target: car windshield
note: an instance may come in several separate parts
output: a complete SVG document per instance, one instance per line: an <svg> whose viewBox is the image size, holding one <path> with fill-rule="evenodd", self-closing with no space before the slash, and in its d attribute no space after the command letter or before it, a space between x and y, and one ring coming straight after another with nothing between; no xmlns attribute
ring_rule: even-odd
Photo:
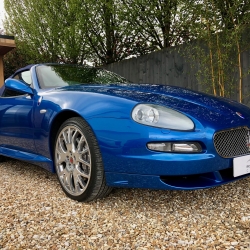
<svg viewBox="0 0 250 250"><path fill-rule="evenodd" d="M36 67L36 70L40 88L44 89L45 88L49 88L69 86L81 84L102 84L123 83L128 83L129 81L122 77L112 72L99 68L93 68L84 66L68 65L41 65Z"/></svg>

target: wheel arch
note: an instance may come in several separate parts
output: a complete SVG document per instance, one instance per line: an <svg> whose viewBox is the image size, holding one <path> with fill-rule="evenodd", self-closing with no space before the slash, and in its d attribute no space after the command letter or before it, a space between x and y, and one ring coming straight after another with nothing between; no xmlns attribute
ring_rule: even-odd
<svg viewBox="0 0 250 250"><path fill-rule="evenodd" d="M72 150L72 145L69 149L66 145L66 152L62 152L63 154L68 155L68 160L66 160L66 155L63 161L65 162L64 167L60 162L60 169L56 167L55 172L57 173L60 184L63 190L67 196L75 200L82 201L90 201L94 199L106 197L104 196L108 195L112 191L112 187L107 186L106 181L105 172L103 166L101 153L99 149L99 146L94 133L91 127L87 121L80 115L74 112L63 112L54 119L53 127L51 129L52 134L50 142L51 144L51 151L54 151L54 146L58 132L64 130L68 133L72 130L71 126L76 126L75 130L79 131L81 137L80 140L82 140L82 135L87 145L86 148L87 151L83 150L81 153L81 148L75 145L73 146L79 150ZM67 181L62 181L61 174L58 173L64 173L66 170L74 178L69 181L74 183L71 186L73 188L68 188ZM79 167L75 174L82 177L74 177L73 170ZM82 191L77 189L75 183L82 183L77 185L82 189ZM71 140L70 144L71 143L81 143L77 140ZM84 177L79 173L86 170ZM83 164L76 166L77 162L84 162ZM70 169L68 171L65 164L70 165ZM67 145L68 143L64 137L63 139ZM89 171L84 168L91 169L91 175ZM84 155L84 158L80 157L80 154ZM89 156L85 158L85 154ZM73 196L77 194L78 191L78 196ZM62 166L64 169L60 170ZM64 122L63 126L60 125ZM83 182L86 182L84 186ZM82 146L84 150L84 148L86 147ZM53 152L53 157L55 155ZM70 162L72 164L67 164ZM83 188L86 187L86 190Z"/></svg>
<svg viewBox="0 0 250 250"><path fill-rule="evenodd" d="M54 145L57 133L59 129L63 122L64 122L69 119L73 117L80 117L83 119L77 112L70 110L65 110L57 114L57 115L53 120L50 128L49 143L50 152L51 156L51 158L54 162ZM55 171L54 167L53 165L53 170Z"/></svg>

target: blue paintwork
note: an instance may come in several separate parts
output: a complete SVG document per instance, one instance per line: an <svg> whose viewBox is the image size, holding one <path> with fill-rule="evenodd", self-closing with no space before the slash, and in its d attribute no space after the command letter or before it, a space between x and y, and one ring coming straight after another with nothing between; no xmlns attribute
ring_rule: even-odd
<svg viewBox="0 0 250 250"><path fill-rule="evenodd" d="M15 90L25 94L31 94L32 96L33 92L32 89L28 86L27 85L27 84L21 82L21 81L14 79L10 78L5 81L5 87L11 90Z"/></svg>
<svg viewBox="0 0 250 250"><path fill-rule="evenodd" d="M41 166L50 171L55 172L53 164L53 156L50 141L52 137L51 128L57 116L66 111L70 111L86 120L92 129L97 139L102 155L107 182L110 186L164 189L189 189L206 188L237 180L249 176L245 175L234 179L231 172L234 159L226 159L219 156L216 151L213 144L213 136L216 131L244 126L250 127L250 108L233 101L204 94L181 88L163 85L133 84L87 85L70 86L53 89L40 89L36 73L36 65L29 67L32 75L33 89L22 85L20 81L12 79L6 80L5 87L22 91L25 95L8 98L0 98L0 154L33 163ZM151 127L139 124L132 120L131 115L132 109L139 103L148 103L162 105L177 110L192 119L195 125L195 130L185 132ZM161 142L163 141L198 141L202 146L202 153L196 154L166 153L149 151L145 145L149 142ZM181 178L168 179L169 176L182 176L198 175L187 180ZM245 119L239 117L235 112L240 112ZM40 109L45 109L47 113L41 114Z"/></svg>

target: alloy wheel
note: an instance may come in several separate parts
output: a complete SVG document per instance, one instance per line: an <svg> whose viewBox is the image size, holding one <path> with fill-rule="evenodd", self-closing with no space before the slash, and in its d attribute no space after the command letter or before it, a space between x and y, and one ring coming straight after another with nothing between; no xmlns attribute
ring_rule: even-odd
<svg viewBox="0 0 250 250"><path fill-rule="evenodd" d="M60 132L57 138L55 152L55 163L57 170L58 177L62 185L67 192L74 196L78 196L84 193L89 184L90 179L91 175L91 155L87 140L83 134L80 129L75 126L70 125L63 128Z"/></svg>

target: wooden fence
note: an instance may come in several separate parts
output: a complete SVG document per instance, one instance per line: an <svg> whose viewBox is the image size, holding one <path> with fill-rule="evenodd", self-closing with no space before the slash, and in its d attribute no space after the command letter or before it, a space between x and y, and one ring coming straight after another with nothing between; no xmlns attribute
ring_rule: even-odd
<svg viewBox="0 0 250 250"><path fill-rule="evenodd" d="M213 93L207 87L197 80L197 73L199 69L199 62L188 62L183 55L176 50L165 49L163 50L146 55L121 61L122 62L115 63L105 66L105 68L118 74L123 76L133 82L138 83L165 84L168 85L178 86L195 90ZM250 74L245 74L243 81L243 87L242 91L243 97L243 103L250 106ZM244 72L247 72L250 68L250 51L245 51L242 55L242 63ZM238 77L236 76L235 86L228 97L234 100L238 100L238 96L239 96L237 84Z"/></svg>

